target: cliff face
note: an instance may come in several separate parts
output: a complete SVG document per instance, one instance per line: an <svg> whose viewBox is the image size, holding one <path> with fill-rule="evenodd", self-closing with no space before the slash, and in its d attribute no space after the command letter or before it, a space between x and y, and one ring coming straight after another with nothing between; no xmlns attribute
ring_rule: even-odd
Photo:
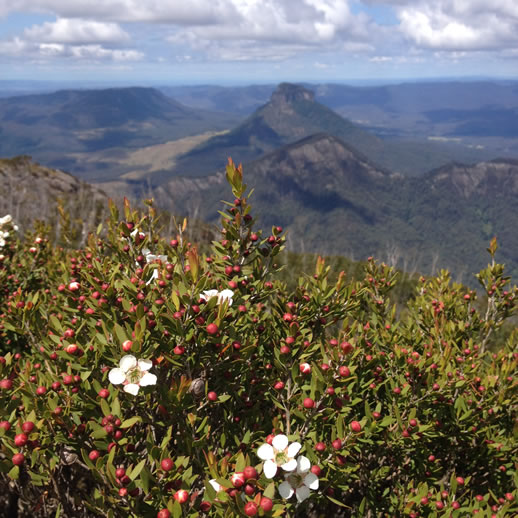
<svg viewBox="0 0 518 518"><path fill-rule="evenodd" d="M57 218L56 206L59 199L74 219L81 219L84 223L84 228L93 228L107 214L108 206L108 198L104 192L98 188L77 179L65 172L45 167L35 162L29 156L21 156L10 159L0 159L0 215L11 214L21 230L28 228L35 219L50 222L56 222Z"/></svg>
<svg viewBox="0 0 518 518"><path fill-rule="evenodd" d="M495 160L488 162L482 162L474 165L454 164L445 166L432 172L429 178L433 188L439 188L448 186L461 197L468 199L473 196L505 196L518 194L518 160Z"/></svg>

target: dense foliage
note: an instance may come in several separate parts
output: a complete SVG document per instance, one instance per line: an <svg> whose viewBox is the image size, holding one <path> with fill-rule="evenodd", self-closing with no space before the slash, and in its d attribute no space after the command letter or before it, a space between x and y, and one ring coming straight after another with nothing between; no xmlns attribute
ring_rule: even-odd
<svg viewBox="0 0 518 518"><path fill-rule="evenodd" d="M369 258L363 279L355 281L333 276L323 260L318 260L313 275L301 275L294 290L278 279L278 255L285 243L282 228L274 227L270 235L255 230L241 170L230 163L226 171L235 199L222 214L223 233L206 255L185 239L185 221L172 239L162 240L152 204L145 215L125 205L123 215L112 205L110 222L90 236L86 248L78 250L51 245L43 227L19 240L7 219L0 258L0 504L13 516L106 516L110 517L259 516L511 516L517 513L517 433L516 332L503 341L497 332L515 310L517 293L495 260L496 241L490 245L491 264L478 275L484 296L478 304L476 292L451 282L448 273L420 282L405 311L397 311L389 296L398 277L392 269Z"/></svg>

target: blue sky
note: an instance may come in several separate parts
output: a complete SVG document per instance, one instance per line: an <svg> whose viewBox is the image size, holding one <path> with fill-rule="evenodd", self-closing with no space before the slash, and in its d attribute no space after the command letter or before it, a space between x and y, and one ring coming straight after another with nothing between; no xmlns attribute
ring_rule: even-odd
<svg viewBox="0 0 518 518"><path fill-rule="evenodd" d="M142 83L165 82L179 83L200 82L222 83L275 82L284 80L345 81L353 79L382 79L478 76L518 77L518 0L156 0L0 0L0 79L74 80L119 81Z"/></svg>

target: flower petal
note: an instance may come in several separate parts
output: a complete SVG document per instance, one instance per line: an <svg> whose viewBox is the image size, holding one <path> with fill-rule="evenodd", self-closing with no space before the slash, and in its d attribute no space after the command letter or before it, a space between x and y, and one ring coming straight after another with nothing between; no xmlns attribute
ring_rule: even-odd
<svg viewBox="0 0 518 518"><path fill-rule="evenodd" d="M214 479L213 479L209 480L209 482L210 484L216 492L218 492L223 489L225 489Z"/></svg>
<svg viewBox="0 0 518 518"><path fill-rule="evenodd" d="M294 442L290 444L287 450L287 454L289 458L291 458L295 457L300 450L301 448L301 444L297 442Z"/></svg>
<svg viewBox="0 0 518 518"><path fill-rule="evenodd" d="M277 464L271 460L266 460L264 463L263 468L263 472L267 479L273 479L277 472Z"/></svg>
<svg viewBox="0 0 518 518"><path fill-rule="evenodd" d="M297 467L297 461L294 459L290 459L288 462L282 465L281 466L282 469L289 472L294 471Z"/></svg>
<svg viewBox="0 0 518 518"><path fill-rule="evenodd" d="M214 289L212 290L207 290L201 293L200 296L203 300L208 301L213 297L214 297L218 295L218 291Z"/></svg>
<svg viewBox="0 0 518 518"><path fill-rule="evenodd" d="M134 355L125 355L125 356L121 358L119 365L121 369L125 372L133 368L137 365L137 361Z"/></svg>
<svg viewBox="0 0 518 518"><path fill-rule="evenodd" d="M293 495L294 491L291 485L286 480L279 485L278 490L279 493L281 497L285 499L289 499Z"/></svg>
<svg viewBox="0 0 518 518"><path fill-rule="evenodd" d="M311 489L314 490L318 489L319 485L319 480L317 476L313 473L308 473L305 477L303 482L305 486L306 486Z"/></svg>
<svg viewBox="0 0 518 518"><path fill-rule="evenodd" d="M265 443L260 447L259 448L257 452L258 457L263 460L269 460L273 459L275 455L274 452L273 447L269 444Z"/></svg>
<svg viewBox="0 0 518 518"><path fill-rule="evenodd" d="M125 373L122 369L118 368L115 368L111 369L108 375L109 381L114 385L123 383L126 379Z"/></svg>
<svg viewBox="0 0 518 518"><path fill-rule="evenodd" d="M218 294L218 303L222 303L227 300L229 306L231 306L233 301L233 295L234 295L233 291L229 289L225 289Z"/></svg>
<svg viewBox="0 0 518 518"><path fill-rule="evenodd" d="M139 385L130 383L130 384L124 386L124 391L133 395L137 395L139 391Z"/></svg>
<svg viewBox="0 0 518 518"><path fill-rule="evenodd" d="M310 496L310 491L308 487L304 485L302 485L295 490L296 497L298 502L302 502Z"/></svg>
<svg viewBox="0 0 518 518"><path fill-rule="evenodd" d="M144 386L155 385L157 381L157 376L154 374L147 372L146 372L139 382L139 384L142 388Z"/></svg>
<svg viewBox="0 0 518 518"><path fill-rule="evenodd" d="M286 435L280 434L276 436L275 436L272 442L272 446L278 451L283 451L288 445L288 438Z"/></svg>
<svg viewBox="0 0 518 518"><path fill-rule="evenodd" d="M153 364L151 360L141 359L139 360L138 361L138 366L141 371L147 371L151 368Z"/></svg>
<svg viewBox="0 0 518 518"><path fill-rule="evenodd" d="M304 456L299 456L297 460L297 472L300 473L305 473L309 471L311 467L311 464L308 458Z"/></svg>

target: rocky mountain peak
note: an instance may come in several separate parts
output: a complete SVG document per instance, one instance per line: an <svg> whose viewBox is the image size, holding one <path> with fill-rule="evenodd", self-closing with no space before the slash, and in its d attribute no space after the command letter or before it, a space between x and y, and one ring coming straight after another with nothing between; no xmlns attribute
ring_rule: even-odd
<svg viewBox="0 0 518 518"><path fill-rule="evenodd" d="M288 83L281 83L272 94L271 99L271 103L277 105L284 105L299 101L309 101L314 102L315 98L315 93L299 85Z"/></svg>

